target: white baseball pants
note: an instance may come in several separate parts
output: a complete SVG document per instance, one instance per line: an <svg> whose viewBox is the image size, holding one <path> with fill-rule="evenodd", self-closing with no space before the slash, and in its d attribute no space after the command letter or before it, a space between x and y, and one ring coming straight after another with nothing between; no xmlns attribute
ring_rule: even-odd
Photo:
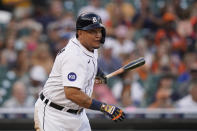
<svg viewBox="0 0 197 131"><path fill-rule="evenodd" d="M35 127L36 131L91 131L91 127L90 126L89 121L85 112L85 110L84 110L79 114L75 114L69 113L65 111L61 111L47 105L43 103L44 102L40 100L42 99L38 99L35 105L35 109L34 116Z"/></svg>

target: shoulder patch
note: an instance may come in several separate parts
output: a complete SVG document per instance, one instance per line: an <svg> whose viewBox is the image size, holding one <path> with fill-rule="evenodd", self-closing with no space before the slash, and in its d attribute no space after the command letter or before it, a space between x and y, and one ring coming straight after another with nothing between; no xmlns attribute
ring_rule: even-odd
<svg viewBox="0 0 197 131"><path fill-rule="evenodd" d="M70 72L67 77L69 79L67 80L74 81L77 79L77 75L73 72Z"/></svg>

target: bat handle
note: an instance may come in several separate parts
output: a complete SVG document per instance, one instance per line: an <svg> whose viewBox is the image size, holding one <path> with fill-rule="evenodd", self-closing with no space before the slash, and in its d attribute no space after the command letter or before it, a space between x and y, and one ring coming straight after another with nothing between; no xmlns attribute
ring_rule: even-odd
<svg viewBox="0 0 197 131"><path fill-rule="evenodd" d="M123 70L125 69L121 68L116 71L105 76L107 79L122 73L123 72L125 71Z"/></svg>

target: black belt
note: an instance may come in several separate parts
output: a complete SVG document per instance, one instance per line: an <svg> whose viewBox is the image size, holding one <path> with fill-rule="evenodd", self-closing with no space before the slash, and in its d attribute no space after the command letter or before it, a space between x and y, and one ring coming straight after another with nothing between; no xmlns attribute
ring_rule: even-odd
<svg viewBox="0 0 197 131"><path fill-rule="evenodd" d="M60 111L64 109L64 107L56 104L52 102L50 102L49 106L50 106L58 110L60 110ZM67 112L75 114L79 114L84 110L82 109L77 110L69 109L68 109ZM45 98L45 97L42 92L40 95L40 99L47 105L47 104L49 101L50 100L46 99ZM45 101L43 101L44 99L45 99Z"/></svg>

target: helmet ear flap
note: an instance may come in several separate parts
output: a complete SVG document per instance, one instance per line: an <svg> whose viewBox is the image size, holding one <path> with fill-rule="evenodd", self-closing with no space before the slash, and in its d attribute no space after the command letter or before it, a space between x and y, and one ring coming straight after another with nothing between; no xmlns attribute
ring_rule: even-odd
<svg viewBox="0 0 197 131"><path fill-rule="evenodd" d="M100 42L103 44L104 44L106 35L106 31L105 28L102 28L101 33L102 33L102 37Z"/></svg>

